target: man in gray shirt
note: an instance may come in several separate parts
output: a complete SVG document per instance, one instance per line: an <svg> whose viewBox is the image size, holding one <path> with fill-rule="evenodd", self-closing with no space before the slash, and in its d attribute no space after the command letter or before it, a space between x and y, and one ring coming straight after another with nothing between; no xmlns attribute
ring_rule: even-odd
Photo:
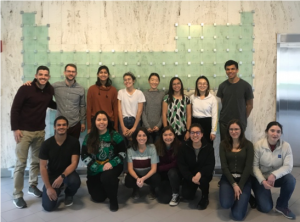
<svg viewBox="0 0 300 222"><path fill-rule="evenodd" d="M222 104L222 108L220 114L219 122L220 124L220 128L221 140L224 140L226 135L227 127L228 122L233 119L239 119L245 131L247 124L247 120L253 108L253 97L254 99L252 88L250 84L237 76L238 70L238 62L230 60L225 63L224 68L229 79L220 84L218 90L217 95L221 100Z"/></svg>
<svg viewBox="0 0 300 222"><path fill-rule="evenodd" d="M77 74L77 68L75 64L66 64L64 73L65 77L65 81L57 82L51 85L54 87L54 94L57 105L57 112L56 116L64 116L68 119L69 123L69 128L67 134L75 137L79 139L81 131L82 132L85 130L86 112L85 91L83 87L76 82L75 78Z"/></svg>

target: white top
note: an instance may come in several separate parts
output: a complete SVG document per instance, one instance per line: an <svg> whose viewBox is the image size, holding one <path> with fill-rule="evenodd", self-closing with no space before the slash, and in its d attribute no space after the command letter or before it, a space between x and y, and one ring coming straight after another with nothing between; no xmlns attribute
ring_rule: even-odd
<svg viewBox="0 0 300 222"><path fill-rule="evenodd" d="M216 134L217 129L218 115L218 104L217 100L214 95L213 96L210 92L209 95L206 97L202 99L199 96L191 95L190 98L192 106L192 116L196 118L200 118L211 117L212 119L212 125L211 134Z"/></svg>
<svg viewBox="0 0 300 222"><path fill-rule="evenodd" d="M293 159L292 150L289 143L281 140L277 142L275 150L272 152L268 144L267 138L263 138L255 144L254 149L254 153L253 172L255 176L260 184L272 173L276 178L276 180L292 172L293 165Z"/></svg>
<svg viewBox="0 0 300 222"><path fill-rule="evenodd" d="M118 94L117 99L121 101L121 106L123 118L128 117L136 117L138 109L138 105L139 103L143 103L146 101L145 98L144 94L140 90L136 89L135 90L133 94L131 95L125 90L127 89L122 89L118 91Z"/></svg>

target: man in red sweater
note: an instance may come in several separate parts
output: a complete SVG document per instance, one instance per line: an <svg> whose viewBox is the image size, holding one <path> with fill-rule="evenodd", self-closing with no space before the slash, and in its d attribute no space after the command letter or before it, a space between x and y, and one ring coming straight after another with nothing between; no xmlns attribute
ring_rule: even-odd
<svg viewBox="0 0 300 222"><path fill-rule="evenodd" d="M54 93L53 87L49 84L50 72L48 67L44 66L38 66L32 86L21 86L18 91L14 99L11 110L11 128L14 133L14 137L16 142L16 159L17 159L14 172L14 190L13 194L14 198L13 202L17 208L25 208L27 205L23 198L24 172L26 166L29 148L31 148L31 159L29 175L29 188L28 193L41 198L42 192L37 187L38 182L39 164L39 151L45 135L45 121L46 111L48 107L56 109L56 103L52 100Z"/></svg>

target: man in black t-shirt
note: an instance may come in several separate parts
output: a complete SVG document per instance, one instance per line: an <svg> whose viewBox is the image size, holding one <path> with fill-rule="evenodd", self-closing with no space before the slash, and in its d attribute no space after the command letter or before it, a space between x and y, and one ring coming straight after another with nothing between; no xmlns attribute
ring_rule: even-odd
<svg viewBox="0 0 300 222"><path fill-rule="evenodd" d="M55 135L44 141L41 147L39 156L40 160L40 172L44 183L42 199L42 204L43 208L47 211L52 211L56 206L59 194L62 186L66 186L65 193L65 206L71 206L73 203L73 197L77 191L80 186L81 182L80 178L78 174L75 170L78 164L80 152L80 145L78 139L71 136L67 135L68 121L64 116L60 116L55 119L54 124Z"/></svg>

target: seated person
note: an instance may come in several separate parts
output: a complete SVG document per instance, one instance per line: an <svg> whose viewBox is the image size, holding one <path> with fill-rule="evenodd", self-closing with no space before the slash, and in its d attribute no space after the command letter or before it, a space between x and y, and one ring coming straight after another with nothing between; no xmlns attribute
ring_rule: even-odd
<svg viewBox="0 0 300 222"><path fill-rule="evenodd" d="M197 206L201 210L206 209L209 203L208 194L209 196L209 184L212 179L215 165L215 161L214 150L211 144L206 141L203 137L203 129L199 124L195 123L190 126L190 140L184 143L179 152L178 157L178 165L180 172L183 176L182 197L189 200L194 198L198 187L199 187L202 192L202 196Z"/></svg>
<svg viewBox="0 0 300 222"><path fill-rule="evenodd" d="M71 206L73 203L73 197L82 183L78 174L75 170L78 164L80 152L80 145L77 138L67 135L68 121L64 116L60 116L55 119L54 124L55 135L43 142L39 153L40 163L40 171L44 184L42 198L42 206L47 211L52 211L55 209L62 187L65 186L65 206Z"/></svg>
<svg viewBox="0 0 300 222"><path fill-rule="evenodd" d="M254 147L254 153L253 172L256 178L253 182L253 189L257 203L257 209L262 212L267 213L273 209L273 203L271 191L274 187L280 187L280 194L277 200L275 210L279 213L283 214L287 219L295 219L296 217L294 213L288 208L288 203L293 193L296 182L295 178L291 174L293 166L293 156L290 144L284 141L280 137L283 132L281 124L275 121L268 123L265 131L266 137L257 142Z"/></svg>

